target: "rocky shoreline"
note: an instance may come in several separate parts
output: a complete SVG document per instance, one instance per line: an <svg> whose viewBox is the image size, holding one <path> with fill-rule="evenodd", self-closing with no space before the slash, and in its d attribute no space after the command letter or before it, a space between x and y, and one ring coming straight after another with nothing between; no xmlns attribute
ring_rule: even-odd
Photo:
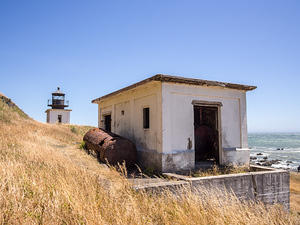
<svg viewBox="0 0 300 225"><path fill-rule="evenodd" d="M254 156L250 156L250 163L255 164L260 166L273 167L280 169L290 170L292 169L287 167L289 166L291 166L289 165L294 163L294 162L289 160L285 161L277 159L270 159L262 153L256 153L256 155Z"/></svg>

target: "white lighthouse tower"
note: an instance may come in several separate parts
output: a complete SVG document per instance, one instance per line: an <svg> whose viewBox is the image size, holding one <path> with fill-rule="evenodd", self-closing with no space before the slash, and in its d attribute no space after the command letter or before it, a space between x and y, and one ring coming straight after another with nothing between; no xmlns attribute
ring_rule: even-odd
<svg viewBox="0 0 300 225"><path fill-rule="evenodd" d="M49 98L48 102L48 106L52 108L46 110L47 116L47 123L62 123L69 124L70 122L70 112L73 110L68 109L64 109L69 106L69 102L67 100L65 103L65 94L61 92L59 86L56 91L52 93L52 97L51 101Z"/></svg>

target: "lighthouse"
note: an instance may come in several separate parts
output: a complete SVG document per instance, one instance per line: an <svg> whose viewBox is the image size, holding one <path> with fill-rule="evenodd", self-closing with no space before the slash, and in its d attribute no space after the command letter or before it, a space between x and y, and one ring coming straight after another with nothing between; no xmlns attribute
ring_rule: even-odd
<svg viewBox="0 0 300 225"><path fill-rule="evenodd" d="M73 110L68 109L64 109L67 108L69 106L69 102L67 101L65 101L65 94L62 92L61 91L59 87L58 87L56 91L52 93L52 99L49 99L48 102L48 107L51 107L51 109L47 109L46 111L47 117L46 122L47 120L47 123L59 123L69 124L70 122L70 112Z"/></svg>

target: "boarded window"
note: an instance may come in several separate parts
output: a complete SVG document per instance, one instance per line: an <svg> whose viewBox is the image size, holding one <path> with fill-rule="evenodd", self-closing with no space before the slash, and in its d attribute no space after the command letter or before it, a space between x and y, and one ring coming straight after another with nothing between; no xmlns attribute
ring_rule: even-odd
<svg viewBox="0 0 300 225"><path fill-rule="evenodd" d="M147 106L147 108L143 108L143 128L146 129L150 128L150 110Z"/></svg>

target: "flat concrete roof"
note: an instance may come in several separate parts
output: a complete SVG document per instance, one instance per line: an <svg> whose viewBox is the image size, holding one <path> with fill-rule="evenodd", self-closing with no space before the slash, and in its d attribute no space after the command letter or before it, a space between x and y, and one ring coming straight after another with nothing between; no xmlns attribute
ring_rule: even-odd
<svg viewBox="0 0 300 225"><path fill-rule="evenodd" d="M241 90L245 91L249 91L253 90L257 88L256 86L251 86L239 84L230 83L214 81L205 80L192 78L188 78L177 76L168 75L160 74L156 74L156 75L126 87L118 90L109 94L103 96L92 100L92 103L95 103L106 98L116 95L122 92L130 90L136 87L152 81L156 81L172 83L177 83L193 85L206 86L210 86L221 87L225 88Z"/></svg>

